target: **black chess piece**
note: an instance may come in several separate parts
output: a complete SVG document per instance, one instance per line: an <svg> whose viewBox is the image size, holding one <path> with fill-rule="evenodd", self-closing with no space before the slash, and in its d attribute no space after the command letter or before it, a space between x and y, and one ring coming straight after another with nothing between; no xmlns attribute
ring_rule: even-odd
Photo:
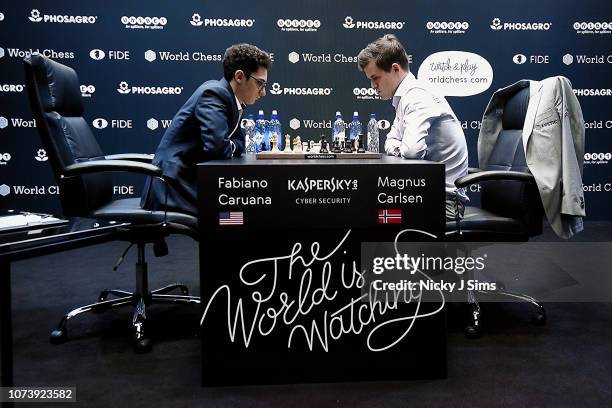
<svg viewBox="0 0 612 408"><path fill-rule="evenodd" d="M365 151L363 139L363 134L361 133L360 132L357 138L358 142L357 153L365 153Z"/></svg>
<svg viewBox="0 0 612 408"><path fill-rule="evenodd" d="M267 151L267 147L265 141L262 141L261 146L261 152Z"/></svg>
<svg viewBox="0 0 612 408"><path fill-rule="evenodd" d="M329 153L328 147L328 143L326 140L324 135L321 135L320 142L320 153Z"/></svg>
<svg viewBox="0 0 612 408"><path fill-rule="evenodd" d="M310 152L311 150L311 145L312 141L310 140L308 140L307 143L306 148L306 152Z"/></svg>
<svg viewBox="0 0 612 408"><path fill-rule="evenodd" d="M348 139L345 142L343 152L346 153L353 153L354 151L354 140Z"/></svg>
<svg viewBox="0 0 612 408"><path fill-rule="evenodd" d="M336 140L333 141L331 152L334 153L341 153L342 151L340 144L340 141L336 139Z"/></svg>

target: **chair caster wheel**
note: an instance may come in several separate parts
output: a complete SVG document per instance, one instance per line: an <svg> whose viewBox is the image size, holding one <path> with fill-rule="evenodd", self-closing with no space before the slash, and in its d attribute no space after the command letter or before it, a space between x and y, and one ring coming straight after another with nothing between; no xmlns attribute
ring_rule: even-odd
<svg viewBox="0 0 612 408"><path fill-rule="evenodd" d="M472 325L467 325L464 330L464 334L466 338L479 338L481 334L480 330L481 329L476 326Z"/></svg>
<svg viewBox="0 0 612 408"><path fill-rule="evenodd" d="M546 324L547 320L546 314L544 310L540 310L537 315L534 319L534 323L538 325L542 325L542 326Z"/></svg>
<svg viewBox="0 0 612 408"><path fill-rule="evenodd" d="M189 294L189 289L186 287L181 287L181 294L185 296L188 296Z"/></svg>
<svg viewBox="0 0 612 408"><path fill-rule="evenodd" d="M148 353L152 348L152 342L150 339L146 338L139 338L141 339L134 340L134 349L136 353L141 354Z"/></svg>
<svg viewBox="0 0 612 408"><path fill-rule="evenodd" d="M60 344L64 343L67 339L67 333L66 329L57 329L52 331L49 339L52 344Z"/></svg>

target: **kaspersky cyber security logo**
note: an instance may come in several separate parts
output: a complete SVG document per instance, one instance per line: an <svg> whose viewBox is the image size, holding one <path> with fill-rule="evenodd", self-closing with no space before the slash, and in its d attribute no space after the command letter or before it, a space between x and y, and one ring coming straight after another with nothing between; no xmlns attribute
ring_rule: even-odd
<svg viewBox="0 0 612 408"><path fill-rule="evenodd" d="M405 22L395 21L394 22L388 21L356 21L350 16L346 16L342 25L345 29L389 29L400 30L404 28Z"/></svg>
<svg viewBox="0 0 612 408"><path fill-rule="evenodd" d="M28 18L29 21L37 23L43 22L46 23L74 24L95 24L97 20L98 16L74 15L59 15L41 14L38 9L32 9Z"/></svg>

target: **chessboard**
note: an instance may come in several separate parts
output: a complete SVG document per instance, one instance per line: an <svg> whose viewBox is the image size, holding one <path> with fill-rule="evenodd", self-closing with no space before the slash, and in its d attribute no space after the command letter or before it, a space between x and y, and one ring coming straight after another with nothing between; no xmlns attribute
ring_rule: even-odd
<svg viewBox="0 0 612 408"><path fill-rule="evenodd" d="M283 160L292 159L292 160L299 159L380 159L384 155L381 153L368 152L360 153L332 153L298 152L264 151L256 154L256 160L277 159L285 159Z"/></svg>

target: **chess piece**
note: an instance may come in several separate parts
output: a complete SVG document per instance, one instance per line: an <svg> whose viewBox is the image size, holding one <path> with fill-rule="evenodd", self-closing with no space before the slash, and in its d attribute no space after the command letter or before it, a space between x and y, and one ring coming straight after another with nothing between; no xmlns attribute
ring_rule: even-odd
<svg viewBox="0 0 612 408"><path fill-rule="evenodd" d="M298 153L302 153L303 149L303 148L300 136L296 136L294 140L293 147L292 151Z"/></svg>
<svg viewBox="0 0 612 408"><path fill-rule="evenodd" d="M283 151L287 152L291 152L292 151L291 147L291 143L290 136L288 133L286 136L285 134L285 142L283 147Z"/></svg>
<svg viewBox="0 0 612 408"><path fill-rule="evenodd" d="M332 145L331 152L334 153L341 153L342 151L342 149L340 145L340 140L337 138L336 138L332 141Z"/></svg>
<svg viewBox="0 0 612 408"><path fill-rule="evenodd" d="M312 140L308 140L306 147L306 152L311 152L312 146Z"/></svg>
<svg viewBox="0 0 612 408"><path fill-rule="evenodd" d="M265 141L262 141L261 143L261 147L260 151L263 152L267 151L267 147Z"/></svg>
<svg viewBox="0 0 612 408"><path fill-rule="evenodd" d="M346 153L353 153L354 151L354 140L351 139L347 139L345 142L343 152Z"/></svg>
<svg viewBox="0 0 612 408"><path fill-rule="evenodd" d="M276 133L273 133L270 137L270 143L271 151L273 152L277 152L279 151L278 146L278 137Z"/></svg>
<svg viewBox="0 0 612 408"><path fill-rule="evenodd" d="M328 143L326 140L324 135L322 133L320 140L320 149L319 153L324 154L329 153L328 147Z"/></svg>

